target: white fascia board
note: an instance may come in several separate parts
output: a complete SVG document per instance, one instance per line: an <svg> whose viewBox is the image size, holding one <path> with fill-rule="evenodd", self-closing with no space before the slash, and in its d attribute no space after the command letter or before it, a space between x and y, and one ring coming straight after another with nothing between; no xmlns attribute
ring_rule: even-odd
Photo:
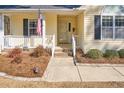
<svg viewBox="0 0 124 93"><path fill-rule="evenodd" d="M39 9L0 9L0 11L34 11L39 10ZM42 11L73 11L73 9L40 9Z"/></svg>
<svg viewBox="0 0 124 93"><path fill-rule="evenodd" d="M115 15L120 16L118 15L123 16L124 16L124 12L123 14L111 13L104 13L100 15L105 16L117 16Z"/></svg>
<svg viewBox="0 0 124 93"><path fill-rule="evenodd" d="M86 10L84 9L79 8L76 8L72 9L41 9L39 10L42 11L73 11L78 10L76 11ZM27 11L25 12L29 11L28 12L32 11L36 11L40 9L37 9L0 9L0 11L9 11L7 12L15 11L19 11L17 12L22 11Z"/></svg>

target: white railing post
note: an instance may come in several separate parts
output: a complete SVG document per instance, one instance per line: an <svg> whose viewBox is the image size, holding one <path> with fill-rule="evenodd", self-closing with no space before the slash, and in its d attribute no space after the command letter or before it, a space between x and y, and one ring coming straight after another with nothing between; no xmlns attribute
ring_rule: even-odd
<svg viewBox="0 0 124 93"><path fill-rule="evenodd" d="M21 48L26 47L30 48L31 47L31 43L34 43L36 41L31 42L31 40L30 42L31 38L34 40L35 38L37 43L34 45L33 46L33 47L37 47L35 46L39 44L40 46L41 42L40 40L39 42L39 38L41 40L40 38L42 37L30 37L19 36L9 35L10 36L7 35L5 36L4 37L5 44L4 44L6 48L13 48L17 46L18 47L23 47ZM54 57L55 49L55 35L48 35L47 37L46 35L45 42L45 47L46 47L50 48L52 53L52 57Z"/></svg>
<svg viewBox="0 0 124 93"><path fill-rule="evenodd" d="M74 35L72 35L72 45L73 51L72 49L73 53L73 57L77 56L76 55L76 43Z"/></svg>
<svg viewBox="0 0 124 93"><path fill-rule="evenodd" d="M52 57L54 57L55 47L55 35L53 35L52 40Z"/></svg>
<svg viewBox="0 0 124 93"><path fill-rule="evenodd" d="M4 15L2 14L0 14L0 53L4 48Z"/></svg>
<svg viewBox="0 0 124 93"><path fill-rule="evenodd" d="M76 43L74 35L72 35L72 50L74 62L75 66L76 64Z"/></svg>

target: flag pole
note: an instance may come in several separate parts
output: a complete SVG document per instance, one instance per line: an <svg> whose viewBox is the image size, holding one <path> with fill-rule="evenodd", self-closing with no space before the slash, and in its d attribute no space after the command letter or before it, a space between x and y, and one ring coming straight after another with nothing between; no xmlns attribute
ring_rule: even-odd
<svg viewBox="0 0 124 93"><path fill-rule="evenodd" d="M42 46L43 44L43 39L41 33L41 28L42 30L41 26L41 22L40 19L41 21L40 9L39 7L38 12L38 17L37 21L38 19L37 24L37 30L38 36L40 36L42 40ZM40 21L40 22L39 23L39 21Z"/></svg>
<svg viewBox="0 0 124 93"><path fill-rule="evenodd" d="M46 48L46 41L45 43L46 36L46 32L45 34L46 28L45 18L42 14L42 32L43 44L43 48Z"/></svg>
<svg viewBox="0 0 124 93"><path fill-rule="evenodd" d="M37 27L37 31L38 35L42 38L42 44L45 49L45 18L42 14L41 16L41 12L39 8L38 13L38 20L37 24L38 22Z"/></svg>

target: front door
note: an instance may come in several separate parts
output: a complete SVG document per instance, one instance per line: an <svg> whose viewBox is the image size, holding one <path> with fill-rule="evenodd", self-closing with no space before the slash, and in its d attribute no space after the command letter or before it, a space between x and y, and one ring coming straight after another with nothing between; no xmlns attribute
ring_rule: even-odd
<svg viewBox="0 0 124 93"><path fill-rule="evenodd" d="M58 19L58 43L61 44L67 44L71 43L71 37L74 32L75 32L76 27L75 20L76 22L75 18L76 20L75 16L59 16Z"/></svg>

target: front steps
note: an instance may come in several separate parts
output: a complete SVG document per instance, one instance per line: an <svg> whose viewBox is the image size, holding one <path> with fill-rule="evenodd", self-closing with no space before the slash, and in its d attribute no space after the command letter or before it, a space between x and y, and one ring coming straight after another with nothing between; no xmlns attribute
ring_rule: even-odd
<svg viewBox="0 0 124 93"><path fill-rule="evenodd" d="M70 56L69 55L69 50L71 49L67 48L56 47L55 50L55 57L72 57Z"/></svg>

